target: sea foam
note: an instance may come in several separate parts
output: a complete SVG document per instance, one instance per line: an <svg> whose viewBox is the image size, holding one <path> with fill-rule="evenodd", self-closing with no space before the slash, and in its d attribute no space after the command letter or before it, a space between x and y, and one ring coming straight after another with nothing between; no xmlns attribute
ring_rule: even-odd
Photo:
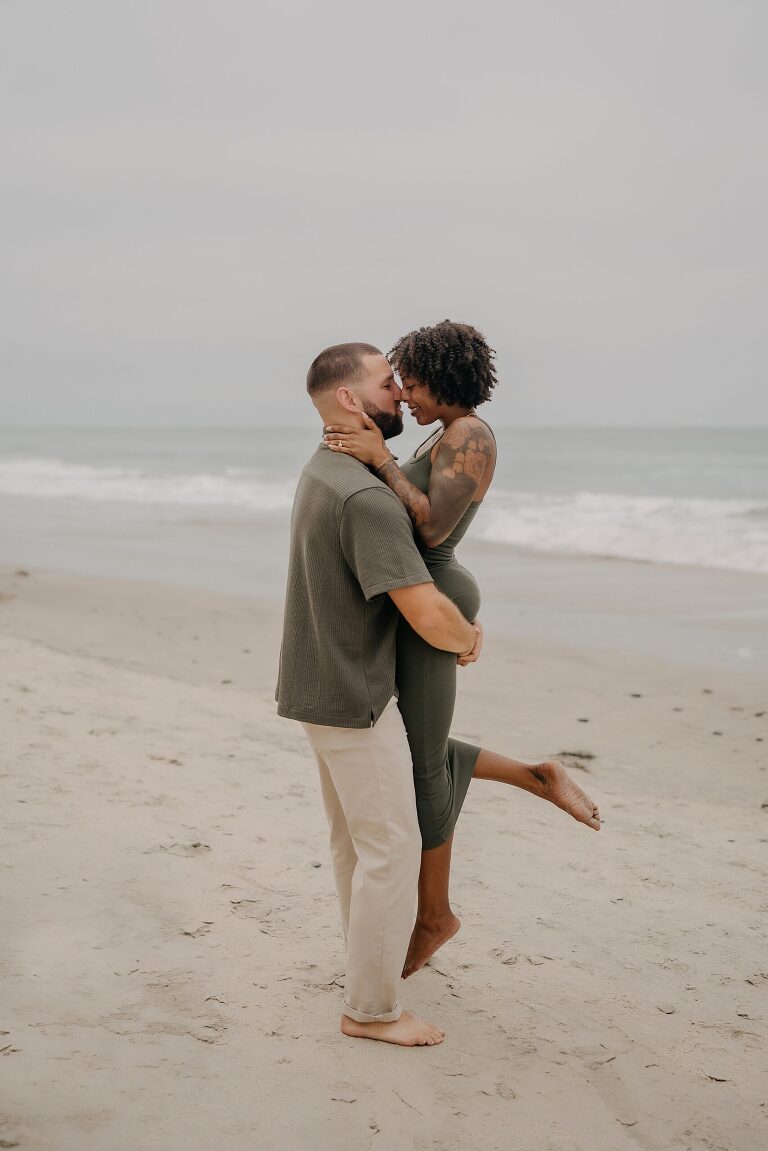
<svg viewBox="0 0 768 1151"><path fill-rule="evenodd" d="M494 489L489 493L471 530L472 538L539 552L620 558L651 562L723 568L768 574L768 503L757 500L671 497L581 492L559 495ZM168 473L123 467L98 467L46 458L0 459L0 494L55 500L62 499L219 510L224 519L228 510L248 515L286 515L291 506L297 478L275 480L249 468L228 468L215 472Z"/></svg>
<svg viewBox="0 0 768 1151"><path fill-rule="evenodd" d="M582 492L560 495L491 490L473 529L480 538L490 542L512 544L531 550L723 568L768 573L768 503L732 499L678 498Z"/></svg>
<svg viewBox="0 0 768 1151"><path fill-rule="evenodd" d="M204 473L158 473L134 468L96 467L41 458L0 460L0 494L34 497L48 499L65 499L206 508L226 507L259 512L278 512L290 509L296 480L276 481L266 479L259 473L240 468L226 469L222 474Z"/></svg>

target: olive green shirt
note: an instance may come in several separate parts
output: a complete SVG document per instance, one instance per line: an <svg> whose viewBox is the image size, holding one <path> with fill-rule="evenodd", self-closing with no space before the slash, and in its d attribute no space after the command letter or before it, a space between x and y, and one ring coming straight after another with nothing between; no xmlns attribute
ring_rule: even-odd
<svg viewBox="0 0 768 1151"><path fill-rule="evenodd" d="M304 467L296 490L291 521L291 543L277 697L279 715L304 722L348 728L368 727L376 722L395 691L395 641L398 613L387 592L433 581L416 547L408 514L395 494L359 461L320 446Z"/></svg>

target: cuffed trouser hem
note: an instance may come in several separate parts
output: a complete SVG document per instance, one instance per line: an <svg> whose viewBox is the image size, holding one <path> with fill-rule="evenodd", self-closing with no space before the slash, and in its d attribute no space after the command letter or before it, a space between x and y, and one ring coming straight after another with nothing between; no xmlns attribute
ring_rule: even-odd
<svg viewBox="0 0 768 1151"><path fill-rule="evenodd" d="M384 1014L374 1015L352 1009L345 1001L343 1007L343 1014L356 1021L362 1023L376 1022L383 1023L393 1022L399 1019L402 1013L402 1007L398 1003L393 1011Z"/></svg>

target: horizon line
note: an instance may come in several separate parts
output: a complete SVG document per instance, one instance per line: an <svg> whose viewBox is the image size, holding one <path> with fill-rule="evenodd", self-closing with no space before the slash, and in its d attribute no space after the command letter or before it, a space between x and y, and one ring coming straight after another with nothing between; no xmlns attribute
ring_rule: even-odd
<svg viewBox="0 0 768 1151"><path fill-rule="evenodd" d="M252 431L281 429L299 431L311 431L317 425L303 422L249 423L186 423L164 422L157 423L131 422L124 423L31 423L5 424L3 431L122 431L126 430L145 431ZM566 424L556 423L518 423L496 422L494 426L508 430L578 431L582 430L627 431L768 431L768 423L709 424L657 423L593 423ZM406 425L403 431L407 431L411 425Z"/></svg>

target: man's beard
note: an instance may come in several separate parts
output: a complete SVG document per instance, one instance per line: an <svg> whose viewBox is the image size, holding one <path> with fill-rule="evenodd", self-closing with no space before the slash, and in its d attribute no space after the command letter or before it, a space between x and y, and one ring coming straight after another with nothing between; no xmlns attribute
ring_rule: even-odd
<svg viewBox="0 0 768 1151"><path fill-rule="evenodd" d="M400 411L392 413L385 412L368 401L362 401L362 406L365 413L379 428L385 440L399 435L403 430L403 417Z"/></svg>

